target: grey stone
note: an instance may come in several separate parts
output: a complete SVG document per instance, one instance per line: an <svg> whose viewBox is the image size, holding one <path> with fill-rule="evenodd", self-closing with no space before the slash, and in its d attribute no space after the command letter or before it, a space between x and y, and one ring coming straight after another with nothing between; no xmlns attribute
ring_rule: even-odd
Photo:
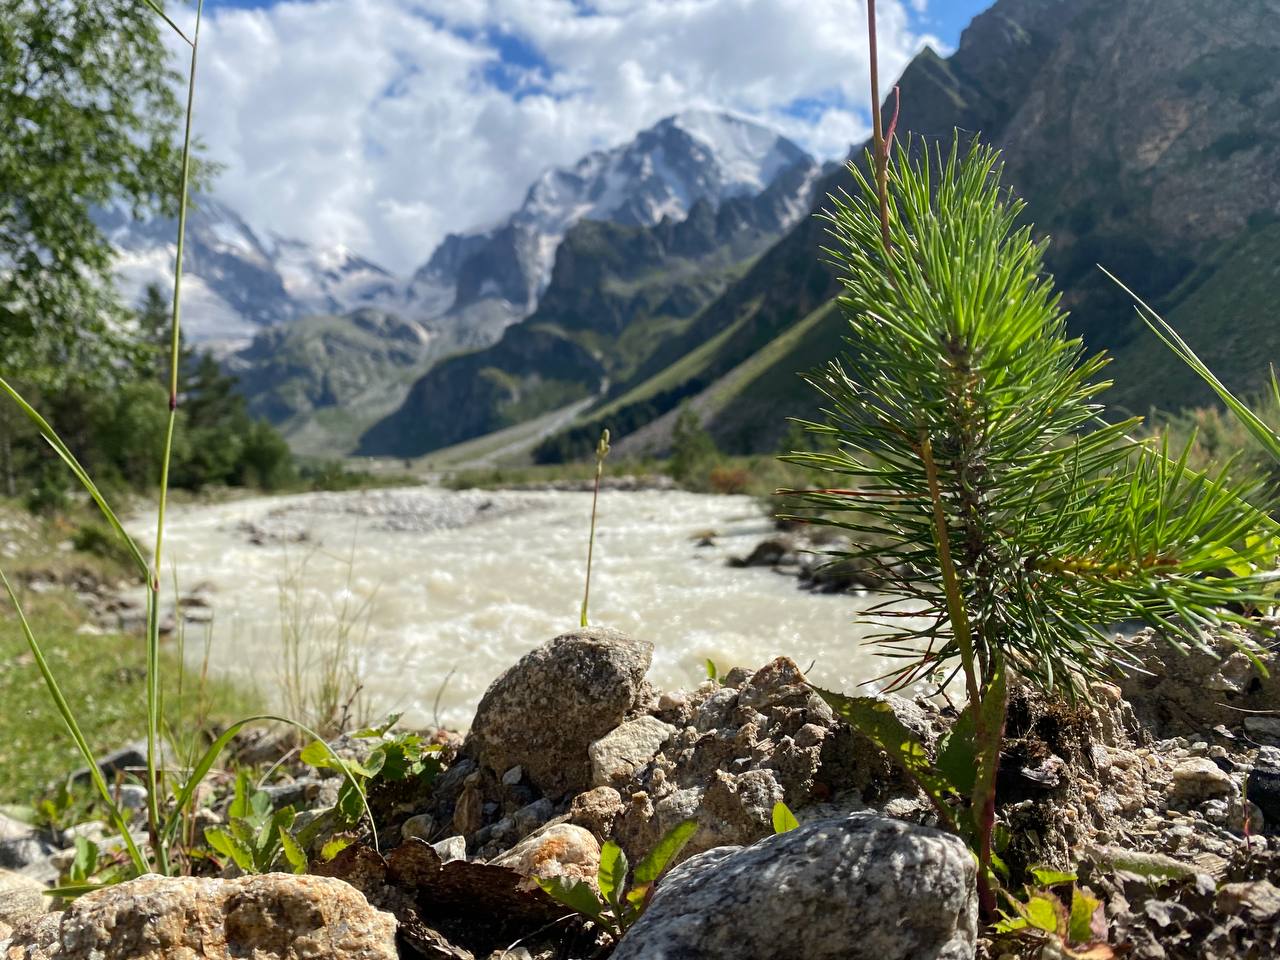
<svg viewBox="0 0 1280 960"><path fill-rule="evenodd" d="M839 819L816 821L748 847L717 847L685 862L660 881L651 905L622 940L612 960L793 960L973 960L977 928L974 860L962 842L951 834L873 815L861 814Z"/></svg>
<svg viewBox="0 0 1280 960"><path fill-rule="evenodd" d="M452 836L431 845L433 850L438 854L442 863L446 863L457 860L466 860L466 839L461 836Z"/></svg>
<svg viewBox="0 0 1280 960"><path fill-rule="evenodd" d="M435 819L429 814L419 814L409 818L402 824L401 835L403 840L418 839L429 842L436 831Z"/></svg>
<svg viewBox="0 0 1280 960"><path fill-rule="evenodd" d="M57 849L39 830L19 820L0 814L0 868L13 869L21 869L42 860Z"/></svg>
<svg viewBox="0 0 1280 960"><path fill-rule="evenodd" d="M1197 757L1184 760L1175 766L1171 775L1171 795L1176 798L1199 801L1215 797L1233 794L1236 790L1231 778L1225 773L1210 759L1203 757Z"/></svg>
<svg viewBox="0 0 1280 960"><path fill-rule="evenodd" d="M44 885L22 874L0 868L0 922L13 927L37 918L48 911L53 900L43 894Z"/></svg>
<svg viewBox="0 0 1280 960"><path fill-rule="evenodd" d="M516 832L519 836L525 836L548 822L555 814L554 806L549 799L544 797L519 809L511 816Z"/></svg>
<svg viewBox="0 0 1280 960"><path fill-rule="evenodd" d="M590 745L623 722L649 692L643 680L652 660L653 646L608 629L592 628L563 635L531 651L490 686L479 705L463 751L497 776L519 764L529 782L547 796L559 796L571 791L578 792L591 787Z"/></svg>
<svg viewBox="0 0 1280 960"><path fill-rule="evenodd" d="M650 762L668 739L677 732L675 727L653 716L646 715L622 724L591 745L589 751L592 768L592 787L608 786L627 779L639 768Z"/></svg>

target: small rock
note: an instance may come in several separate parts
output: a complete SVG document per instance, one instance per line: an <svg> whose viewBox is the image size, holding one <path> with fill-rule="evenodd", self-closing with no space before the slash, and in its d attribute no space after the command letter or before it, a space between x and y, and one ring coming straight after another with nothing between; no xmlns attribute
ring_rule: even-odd
<svg viewBox="0 0 1280 960"><path fill-rule="evenodd" d="M1248 775L1246 783L1246 797L1261 811L1270 831L1275 832L1280 828L1280 749L1264 747L1259 752L1253 768Z"/></svg>
<svg viewBox="0 0 1280 960"><path fill-rule="evenodd" d="M1235 916L1243 915L1246 919L1258 923L1270 921L1280 916L1280 889L1266 879L1252 882L1230 883L1221 887L1217 894L1216 903L1219 910L1228 915Z"/></svg>
<svg viewBox="0 0 1280 960"><path fill-rule="evenodd" d="M856 815L846 818L816 821L748 847L719 847L684 862L659 883L651 905L620 942L612 960L648 960L679 957L700 960L793 960L972 960L975 952L977 911L974 861L961 841L948 833L871 815Z"/></svg>
<svg viewBox="0 0 1280 960"><path fill-rule="evenodd" d="M1174 768L1171 775L1170 793L1173 798L1199 801L1213 797L1233 794L1235 788L1231 778L1218 767L1212 760L1202 757L1196 757L1179 762Z"/></svg>
<svg viewBox="0 0 1280 960"><path fill-rule="evenodd" d="M735 567L745 567L794 565L799 562L794 542L786 537L773 537L760 542L746 558L731 558L729 565Z"/></svg>
<svg viewBox="0 0 1280 960"><path fill-rule="evenodd" d="M216 960L249 957L296 960L324 957L340 960L397 960L395 917L371 908L363 894L341 880L326 877L270 874L233 879L144 877L92 892L74 902L64 914L49 914L15 929L8 953L9 960L173 960L197 957Z"/></svg>
<svg viewBox="0 0 1280 960"><path fill-rule="evenodd" d="M623 808L622 800L618 791L612 787L602 786L576 796L572 802L568 813L570 822L590 830L599 840L603 841L612 835L613 823L617 815Z"/></svg>
<svg viewBox="0 0 1280 960"><path fill-rule="evenodd" d="M592 786L607 786L630 777L636 769L650 762L667 740L677 732L675 727L647 714L621 725L590 746L589 751L592 767Z"/></svg>
<svg viewBox="0 0 1280 960"><path fill-rule="evenodd" d="M523 777L523 768L518 765L511 768L504 773L501 779L502 784L508 786L513 786L520 783Z"/></svg>
<svg viewBox="0 0 1280 960"><path fill-rule="evenodd" d="M516 765L522 766L526 778L544 795L555 797L571 791L579 792L592 786L589 746L622 723L649 691L643 680L652 660L653 644L635 640L613 630L593 628L563 635L531 651L491 685L480 702L463 752L494 772L505 771Z"/></svg>
<svg viewBox="0 0 1280 960"><path fill-rule="evenodd" d="M436 832L436 826L434 818L429 814L419 814L409 818L401 825L401 835L403 840L418 839L429 842L431 838Z"/></svg>
<svg viewBox="0 0 1280 960"><path fill-rule="evenodd" d="M467 860L466 839L461 836L452 836L431 845L438 855L442 863L447 863L457 860Z"/></svg>
<svg viewBox="0 0 1280 960"><path fill-rule="evenodd" d="M42 884L25 875L4 869L0 869L0 923L5 923L12 927L34 920L48 911L52 901L43 892L45 888Z"/></svg>
<svg viewBox="0 0 1280 960"><path fill-rule="evenodd" d="M582 880L594 883L600 860L600 846L595 837L586 829L568 823L559 823L551 826L523 840L510 850L492 861L492 865L510 868L527 878L526 889L536 889L535 878L546 879L561 877L572 883Z"/></svg>
<svg viewBox="0 0 1280 960"><path fill-rule="evenodd" d="M41 831L23 822L0 813L0 868L13 869L21 869L39 861L55 851L56 847L45 838Z"/></svg>
<svg viewBox="0 0 1280 960"><path fill-rule="evenodd" d="M1253 738L1266 745L1280 746L1280 717L1274 716L1265 716L1251 715L1244 718L1244 726L1247 733Z"/></svg>
<svg viewBox="0 0 1280 960"><path fill-rule="evenodd" d="M555 810L550 800L544 797L519 809L511 816L516 834L520 836L526 836L549 821L554 816Z"/></svg>

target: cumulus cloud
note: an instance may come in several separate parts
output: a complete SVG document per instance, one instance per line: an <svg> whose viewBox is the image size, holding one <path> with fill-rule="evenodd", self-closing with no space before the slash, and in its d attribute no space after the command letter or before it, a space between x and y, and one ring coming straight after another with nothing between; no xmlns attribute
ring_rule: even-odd
<svg viewBox="0 0 1280 960"><path fill-rule="evenodd" d="M690 106L726 108L774 125L821 158L841 156L866 134L868 73L861 5L842 0L284 0L258 9L219 7L207 16L202 38L196 124L211 156L225 166L215 191L258 229L354 249L399 272L421 264L444 234L492 222L517 206L530 182L548 166L571 163L588 150L617 144L662 117ZM914 28L921 0L880 0L879 11L882 80L889 83L923 44L942 45Z"/></svg>

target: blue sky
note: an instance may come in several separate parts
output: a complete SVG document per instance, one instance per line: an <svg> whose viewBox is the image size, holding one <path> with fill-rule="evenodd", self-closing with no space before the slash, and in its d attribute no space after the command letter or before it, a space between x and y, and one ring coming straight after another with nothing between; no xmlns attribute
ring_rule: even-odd
<svg viewBox="0 0 1280 960"><path fill-rule="evenodd" d="M425 260L444 234L495 222L517 206L531 181L549 166L570 164L588 151L623 142L662 117L689 107L726 109L773 126L822 159L842 156L867 134L867 67L860 0L206 0L196 123L211 155L224 166L216 191L256 228L363 253L393 270L406 272ZM966 23L991 0L879 0L881 79L886 86L925 43L949 54Z"/></svg>

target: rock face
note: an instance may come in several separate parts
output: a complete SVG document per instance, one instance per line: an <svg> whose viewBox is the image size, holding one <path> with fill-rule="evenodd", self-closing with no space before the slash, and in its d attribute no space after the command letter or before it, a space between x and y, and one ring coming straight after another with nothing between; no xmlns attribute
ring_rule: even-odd
<svg viewBox="0 0 1280 960"><path fill-rule="evenodd" d="M853 734L810 687L794 662L783 656L750 674L743 670L731 670L720 683L708 681L692 692L662 696L655 714L677 729L652 759L638 767L627 782L614 782L624 804L613 825L614 839L636 855L653 848L664 833L686 818L697 818L701 827L684 850L685 857L721 845L751 843L772 834L771 814L775 802L784 801L795 810L838 797L842 813L894 798L915 798L918 794L869 742ZM901 698L892 698L893 709L900 719L930 741L929 719L921 708Z"/></svg>
<svg viewBox="0 0 1280 960"><path fill-rule="evenodd" d="M492 684L479 704L463 753L498 776L519 765L530 783L548 797L591 788L590 745L620 725L650 695L644 679L652 658L653 646L608 629L589 629L561 636L529 653Z"/></svg>
<svg viewBox="0 0 1280 960"><path fill-rule="evenodd" d="M232 880L146 877L90 893L75 902L64 914L49 914L16 930L4 956L5 960L188 960L196 957L220 960L249 957L259 960L310 960L321 957L349 960L396 960L396 919L371 907L361 893L343 881L323 877L268 874Z"/></svg>
<svg viewBox="0 0 1280 960"><path fill-rule="evenodd" d="M968 960L974 956L976 932L975 864L961 840L939 831L872 815L856 815L841 819L816 821L747 848L723 847L702 854L681 865L660 882L651 906L622 940L613 960L788 960L798 957L814 960Z"/></svg>

